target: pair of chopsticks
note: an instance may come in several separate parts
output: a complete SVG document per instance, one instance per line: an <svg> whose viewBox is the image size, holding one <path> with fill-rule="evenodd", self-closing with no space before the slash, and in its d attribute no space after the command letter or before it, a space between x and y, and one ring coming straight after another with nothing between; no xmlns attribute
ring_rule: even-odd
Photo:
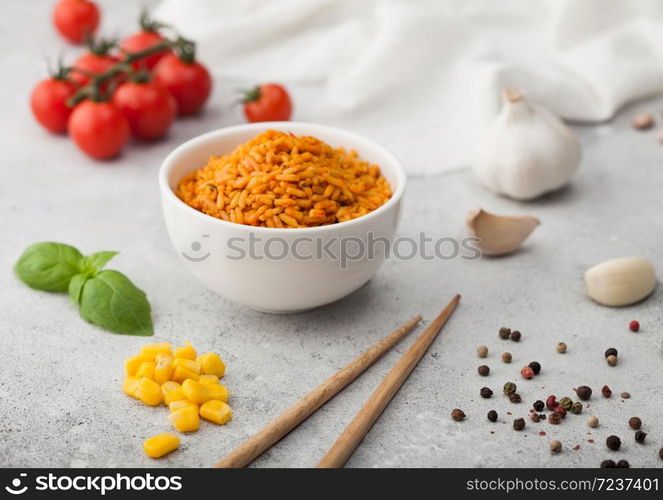
<svg viewBox="0 0 663 500"><path fill-rule="evenodd" d="M219 468L236 468L245 467L286 435L350 383L382 356L421 321L421 316L417 315L322 383L285 411L261 430L241 443L238 447L213 466ZM318 464L317 468L337 468L343 466L423 356L455 309L460 299L460 295L456 295L392 368L362 408Z"/></svg>

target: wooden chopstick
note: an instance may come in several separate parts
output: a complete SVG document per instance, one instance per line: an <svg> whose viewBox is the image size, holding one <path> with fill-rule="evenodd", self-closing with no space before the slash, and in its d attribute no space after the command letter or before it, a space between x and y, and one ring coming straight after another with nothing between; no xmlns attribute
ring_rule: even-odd
<svg viewBox="0 0 663 500"><path fill-rule="evenodd" d="M460 299L460 295L456 295L440 314L418 338L394 366L345 430L318 464L317 468L337 468L343 466L404 382L423 356L447 320L451 315Z"/></svg>
<svg viewBox="0 0 663 500"><path fill-rule="evenodd" d="M382 356L420 322L421 316L417 315L391 334L356 358L350 363L323 382L258 432L244 441L234 450L213 466L219 468L237 468L244 467L281 439L344 388Z"/></svg>

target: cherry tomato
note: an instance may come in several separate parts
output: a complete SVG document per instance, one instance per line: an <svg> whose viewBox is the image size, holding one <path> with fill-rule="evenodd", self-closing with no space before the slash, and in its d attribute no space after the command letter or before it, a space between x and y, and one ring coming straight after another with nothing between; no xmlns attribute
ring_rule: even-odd
<svg viewBox="0 0 663 500"><path fill-rule="evenodd" d="M32 92L31 97L31 106L33 114L40 124L50 131L57 133L63 133L67 131L67 124L73 109L66 104L67 99L75 93L77 89L76 85L62 76L54 76L39 83Z"/></svg>
<svg viewBox="0 0 663 500"><path fill-rule="evenodd" d="M176 114L176 104L174 99L164 87L154 82L125 82L117 89L112 98L112 103L125 114L128 119L132 134L136 137L143 140L150 140L158 138L165 134L173 121Z"/></svg>
<svg viewBox="0 0 663 500"><path fill-rule="evenodd" d="M130 130L128 121L124 114L119 109L109 102L99 102L88 100L77 105L70 118L68 127L69 133L79 148L93 158L102 159L111 158L119 153L128 140Z"/></svg>
<svg viewBox="0 0 663 500"><path fill-rule="evenodd" d="M203 106L209 96L212 86L212 79L207 69L201 64L193 60L189 62L183 60L174 54L169 54L162 59L154 70L154 79L168 90L172 95L177 103L179 115L189 115L197 113Z"/></svg>
<svg viewBox="0 0 663 500"><path fill-rule="evenodd" d="M135 53L149 48L156 44L164 41L166 39L158 32L164 25L152 19L146 10L142 11L139 21L141 31L124 39L119 46L120 50L125 53ZM163 56L171 52L169 48L151 55L136 61L132 65L135 70L143 69L152 70Z"/></svg>
<svg viewBox="0 0 663 500"><path fill-rule="evenodd" d="M285 88L277 84L271 83L261 85L246 93L244 99L244 113L249 122L279 121L288 121L292 112L292 103L289 95Z"/></svg>
<svg viewBox="0 0 663 500"><path fill-rule="evenodd" d="M100 40L88 40L88 52L80 56L74 63L71 78L81 86L86 85L90 80L90 75L97 75L103 73L119 62L119 58L109 53L114 46L114 40L98 39Z"/></svg>
<svg viewBox="0 0 663 500"><path fill-rule="evenodd" d="M85 37L93 34L98 26L100 18L100 13L98 7L94 2L87 0L61 0L56 4L53 14L53 21L56 28L62 36L73 43L80 43L84 41Z"/></svg>

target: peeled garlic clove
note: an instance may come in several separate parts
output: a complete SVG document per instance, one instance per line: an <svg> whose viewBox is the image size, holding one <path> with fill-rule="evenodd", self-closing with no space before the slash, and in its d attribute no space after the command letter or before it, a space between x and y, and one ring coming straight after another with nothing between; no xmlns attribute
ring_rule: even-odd
<svg viewBox="0 0 663 500"><path fill-rule="evenodd" d="M629 305L638 302L651 294L656 285L656 278L654 266L647 259L630 257L609 260L601 263L587 270L584 277L587 295L595 301L603 305L616 307Z"/></svg>
<svg viewBox="0 0 663 500"><path fill-rule="evenodd" d="M540 223L538 219L529 215L506 216L493 214L480 209L469 211L467 218L467 224L472 234L480 239L477 245L483 253L491 255L502 255L510 253L518 249Z"/></svg>
<svg viewBox="0 0 663 500"><path fill-rule="evenodd" d="M483 184L494 192L519 200L531 200L551 191L559 189L568 183L579 164L581 155L579 142L571 129L556 115L544 107L526 99L523 93L513 89L504 89L503 94L503 106L482 142L477 149L473 164L474 170Z"/></svg>

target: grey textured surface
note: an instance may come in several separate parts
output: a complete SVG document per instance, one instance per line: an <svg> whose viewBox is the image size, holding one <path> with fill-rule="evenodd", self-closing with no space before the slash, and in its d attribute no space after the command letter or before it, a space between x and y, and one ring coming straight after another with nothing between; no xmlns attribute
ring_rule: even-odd
<svg viewBox="0 0 663 500"><path fill-rule="evenodd" d="M119 160L100 164L86 159L66 138L49 136L34 123L26 104L29 89L42 76L41 57L56 54L63 45L50 30L45 2L16 2L11 7L15 15L1 17L0 41L21 40L14 51L4 53L0 119L3 178L0 188L0 419L0 466L26 467L111 466L208 466L338 368L418 312L429 321L456 292L464 294L461 305L441 335L350 460L350 467L597 466L604 458L627 459L634 466L661 466L657 451L663 444L661 327L663 316L660 292L638 306L621 309L601 308L583 296L582 273L588 267L607 258L631 255L648 257L663 270L662 148L653 132L635 133L627 123L635 110L660 110L662 100L637 104L606 125L577 127L585 150L582 167L569 190L525 206L493 195L482 189L466 168L432 178L410 179L401 229L402 235L462 236L465 212L477 206L501 213L533 213L543 221L522 252L507 258L473 261L396 261L387 263L368 285L339 303L300 315L269 316L233 305L203 288L179 266L162 222L156 178L160 161L176 144L205 131L240 121L238 112L227 107L234 84L219 81L207 114L178 122L166 141L150 145L131 145ZM25 246L43 240L67 241L85 251L120 250L111 267L125 272L150 295L157 334L152 340L179 343L188 337L197 349L219 351L229 365L225 382L233 393L234 420L224 428L203 424L199 432L184 437L181 449L160 461L149 460L141 451L144 438L169 429L165 408L147 408L121 393L122 360L151 339L113 335L83 322L65 296L36 292L19 283L10 270ZM414 337L414 333L348 388L256 462L256 466L308 467L317 462ZM586 383L596 392L582 416L569 415L560 426L530 422L522 433L512 430L511 420L527 414L531 402L552 394L573 396L572 388ZM113 2L103 22L109 32L133 18L139 8L132 2ZM636 444L626 421L634 415L640 416L649 435L645 445ZM478 376L475 348L483 343L489 347L490 377ZM505 381L516 381L525 403L511 404L499 394ZM542 363L542 373L531 382L521 379L519 369L533 359ZM523 331L521 343L499 340L496 330L504 324ZM612 345L620 350L620 365L611 369L603 360L603 351ZM620 452L610 452L603 443L609 434L620 435L624 443ZM548 442L560 438L565 448L561 455L550 456ZM457 406L469 416L463 423L452 422L448 414ZM496 391L492 400L481 400L478 390L485 385ZM584 425L588 415L598 415L602 424L594 430ZM41 28L27 36L16 17ZM641 320L641 333L630 333L626 327L632 318ZM500 413L499 423L491 424L484 415L493 407ZM560 355L554 351L557 341L568 342L568 354ZM499 355L508 349L513 355L513 364L502 364ZM616 395L606 400L598 394L607 383ZM307 120L306 108L300 105L296 119ZM310 89L298 88L295 95L303 101ZM628 390L633 398L623 402L617 395Z"/></svg>

